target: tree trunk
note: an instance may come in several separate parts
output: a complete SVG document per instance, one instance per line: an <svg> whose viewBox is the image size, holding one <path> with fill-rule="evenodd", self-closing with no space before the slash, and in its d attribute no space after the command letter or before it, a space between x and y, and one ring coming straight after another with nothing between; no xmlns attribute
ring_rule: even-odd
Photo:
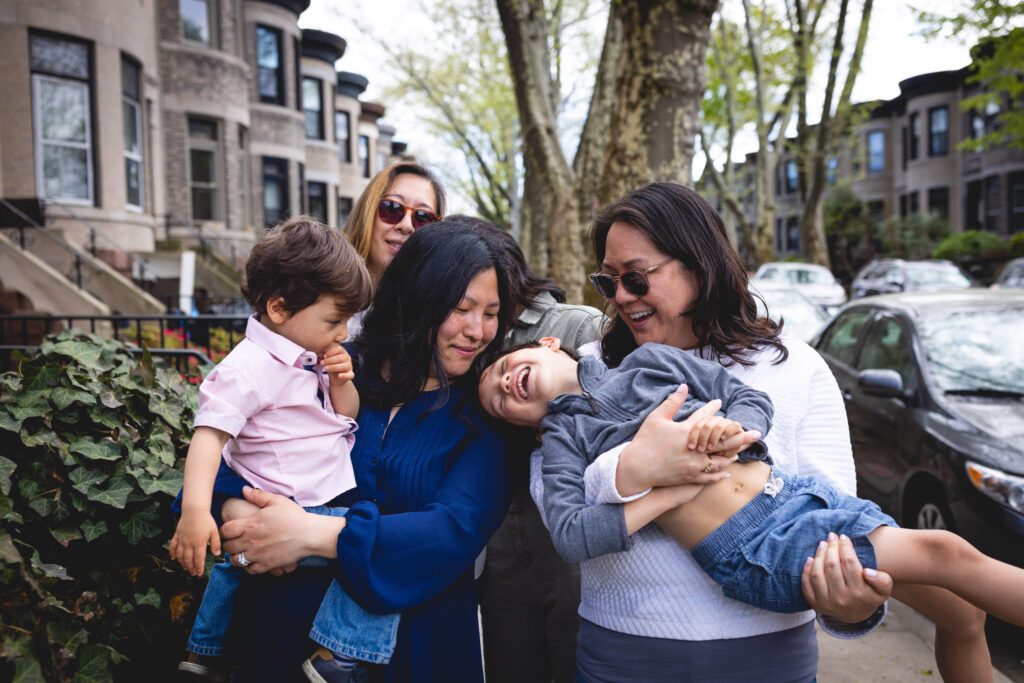
<svg viewBox="0 0 1024 683"><path fill-rule="evenodd" d="M701 103L705 85L705 61L712 17L719 0L635 0L622 4L622 52L612 109L610 132L599 194L601 204L612 200L635 188L654 181L672 181L689 184Z"/></svg>

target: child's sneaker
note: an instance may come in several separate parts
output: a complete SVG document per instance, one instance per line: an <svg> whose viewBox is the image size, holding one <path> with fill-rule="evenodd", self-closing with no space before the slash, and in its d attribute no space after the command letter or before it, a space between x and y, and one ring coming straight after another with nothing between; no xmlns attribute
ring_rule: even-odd
<svg viewBox="0 0 1024 683"><path fill-rule="evenodd" d="M304 662L302 668L308 680L314 683L348 683L352 679L354 662L348 661L342 663L334 658L333 653L326 649L320 648L308 659Z"/></svg>
<svg viewBox="0 0 1024 683"><path fill-rule="evenodd" d="M202 656L189 651L186 659L180 662L177 668L179 675L179 680L186 681L209 681L215 683L226 683L229 679L230 668L227 662L223 657L211 656Z"/></svg>

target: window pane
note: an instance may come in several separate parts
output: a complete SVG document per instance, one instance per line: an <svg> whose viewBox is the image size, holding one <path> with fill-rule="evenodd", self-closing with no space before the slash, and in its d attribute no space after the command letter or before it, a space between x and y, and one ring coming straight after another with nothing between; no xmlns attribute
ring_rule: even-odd
<svg viewBox="0 0 1024 683"><path fill-rule="evenodd" d="M180 9L182 21L182 36L189 40L209 44L210 40L209 12L207 0L180 0Z"/></svg>
<svg viewBox="0 0 1024 683"><path fill-rule="evenodd" d="M217 140L217 124L211 121L206 121L198 119L189 119L188 123L189 129L189 137L193 138L213 140Z"/></svg>
<svg viewBox="0 0 1024 683"><path fill-rule="evenodd" d="M350 162L351 158L350 147L349 116L348 112L336 112L335 117L335 138L339 146L339 157L341 162Z"/></svg>
<svg viewBox="0 0 1024 683"><path fill-rule="evenodd" d="M126 169L126 188L127 204L134 206L141 206L141 180L140 165L138 161L131 159L125 159Z"/></svg>
<svg viewBox="0 0 1024 683"><path fill-rule="evenodd" d="M264 27L257 27L257 62L258 66L269 69L276 70L279 66L279 38L277 32Z"/></svg>
<svg viewBox="0 0 1024 683"><path fill-rule="evenodd" d="M89 189L88 152L84 149L44 144L42 148L45 195L51 198L64 198L89 199Z"/></svg>
<svg viewBox="0 0 1024 683"><path fill-rule="evenodd" d="M140 101L140 69L138 65L131 60L122 58L122 94L136 101Z"/></svg>
<svg viewBox="0 0 1024 683"><path fill-rule="evenodd" d="M266 224L271 224L279 222L282 218L283 198L284 194L282 184L279 180L266 178L264 180L264 215Z"/></svg>
<svg viewBox="0 0 1024 683"><path fill-rule="evenodd" d="M192 187L192 215L194 220L214 220L215 190L211 188Z"/></svg>
<svg viewBox="0 0 1024 683"><path fill-rule="evenodd" d="M87 143L87 124L88 90L86 85L70 82L58 81L39 77L38 89L41 133L43 139L83 143Z"/></svg>
<svg viewBox="0 0 1024 683"><path fill-rule="evenodd" d="M884 156L885 152L884 145L884 133L881 131L873 131L868 134L868 173L881 173L884 169Z"/></svg>
<svg viewBox="0 0 1024 683"><path fill-rule="evenodd" d="M309 78L304 78L302 83L303 93L303 108L308 110L321 111L321 87L319 79Z"/></svg>
<svg viewBox="0 0 1024 683"><path fill-rule="evenodd" d="M138 106L125 100L122 107L123 124L124 152L137 155L141 153L140 134L138 120Z"/></svg>
<svg viewBox="0 0 1024 683"><path fill-rule="evenodd" d="M269 69L260 67L258 76L259 82L259 92L261 96L266 99L277 100L279 96L278 93L278 83L276 70Z"/></svg>
<svg viewBox="0 0 1024 683"><path fill-rule="evenodd" d="M369 140L367 136L359 136L359 157L362 168L363 177L370 177L369 146Z"/></svg>
<svg viewBox="0 0 1024 683"><path fill-rule="evenodd" d="M192 180L193 183L211 183L215 182L214 152L206 150L190 149Z"/></svg>
<svg viewBox="0 0 1024 683"><path fill-rule="evenodd" d="M30 38L31 66L32 70L49 72L55 74L87 80L89 76L88 46L84 43L62 40L45 36L33 35Z"/></svg>

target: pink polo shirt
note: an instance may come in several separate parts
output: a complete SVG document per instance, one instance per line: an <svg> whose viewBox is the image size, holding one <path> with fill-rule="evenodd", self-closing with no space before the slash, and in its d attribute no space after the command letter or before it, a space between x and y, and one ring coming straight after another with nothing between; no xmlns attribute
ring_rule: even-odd
<svg viewBox="0 0 1024 683"><path fill-rule="evenodd" d="M352 418L336 414L331 406L327 377L317 365L315 373L304 369L302 361L315 362L316 356L264 326L253 317L248 320L245 338L213 369L200 386L200 404L194 425L212 427L232 435L223 452L227 464L254 487L291 497L305 507L326 503L339 494L356 486L350 456L357 425ZM317 396L318 382L324 396L324 406Z"/></svg>

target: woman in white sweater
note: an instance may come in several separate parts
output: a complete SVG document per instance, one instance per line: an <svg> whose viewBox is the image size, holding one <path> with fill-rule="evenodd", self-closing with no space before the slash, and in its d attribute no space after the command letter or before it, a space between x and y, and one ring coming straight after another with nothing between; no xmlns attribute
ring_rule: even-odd
<svg viewBox="0 0 1024 683"><path fill-rule="evenodd" d="M741 261L728 241L721 218L698 194L678 184L658 183L635 190L610 206L597 218L592 235L600 271L590 278L616 315L601 342L589 349L613 367L638 345L650 341L669 344L718 361L741 380L771 396L775 408L774 425L765 440L781 470L822 478L844 493L855 494L855 476L844 406L837 385L825 363L811 348L797 339L779 336L779 327L766 318L759 318ZM727 599L680 545L653 523L628 536L621 505L654 487L706 481L721 462L687 448L688 428L655 412L631 443L600 456L585 473L588 503L608 503L604 513L621 519L615 540L620 550L581 562L582 582L577 662L579 677L587 683L607 683L632 680L814 681L818 662L813 612L783 614L764 611ZM881 621L892 583L888 575L863 571L849 541L829 538L804 570L804 595L835 635L867 633ZM964 603L963 618L976 629L983 629L984 614ZM532 478L535 499L539 493L539 476ZM988 659L987 651L978 653L980 668Z"/></svg>

